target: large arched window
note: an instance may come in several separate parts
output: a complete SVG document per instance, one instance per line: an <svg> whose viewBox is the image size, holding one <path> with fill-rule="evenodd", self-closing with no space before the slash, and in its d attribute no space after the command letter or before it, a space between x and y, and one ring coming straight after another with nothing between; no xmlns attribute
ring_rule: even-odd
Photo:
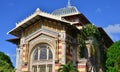
<svg viewBox="0 0 120 72"><path fill-rule="evenodd" d="M33 52L32 59L32 72L53 72L53 53L50 46L47 44L39 44L41 45L37 45L34 50Z"/></svg>

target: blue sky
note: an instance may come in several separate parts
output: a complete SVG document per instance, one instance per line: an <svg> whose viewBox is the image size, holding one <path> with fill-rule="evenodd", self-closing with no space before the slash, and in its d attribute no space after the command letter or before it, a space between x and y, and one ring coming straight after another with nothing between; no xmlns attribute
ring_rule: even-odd
<svg viewBox="0 0 120 72"><path fill-rule="evenodd" d="M36 8L40 8L42 11L50 13L56 9L62 8L67 6L67 0L1 0L0 5L0 51L1 51L5 53L10 56L11 59L15 67L15 61L16 47L15 45L8 42L6 40L10 38L14 38L14 36L5 34L10 30L15 27L15 24L32 14L36 9ZM103 27L105 30L113 40L113 41L117 41L120 40L120 17L119 12L120 14L120 8L119 6L120 0L87 0L71 0L71 5L76 6L78 10L86 16L91 22L97 26Z"/></svg>

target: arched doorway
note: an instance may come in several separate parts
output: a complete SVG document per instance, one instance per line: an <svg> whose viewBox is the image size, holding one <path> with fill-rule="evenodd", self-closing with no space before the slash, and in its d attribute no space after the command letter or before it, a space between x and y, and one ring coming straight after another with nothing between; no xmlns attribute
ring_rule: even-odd
<svg viewBox="0 0 120 72"><path fill-rule="evenodd" d="M54 72L53 69L54 62L53 61L53 52L51 46L47 44L39 44L36 46L35 47L33 51L31 57L32 55L31 59L32 57L31 61L32 59L31 64L31 71L34 72Z"/></svg>

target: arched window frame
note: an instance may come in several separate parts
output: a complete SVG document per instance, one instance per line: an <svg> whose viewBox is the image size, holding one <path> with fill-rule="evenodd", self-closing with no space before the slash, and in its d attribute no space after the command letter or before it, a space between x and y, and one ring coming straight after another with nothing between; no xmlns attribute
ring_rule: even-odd
<svg viewBox="0 0 120 72"><path fill-rule="evenodd" d="M39 46L41 47L36 47L35 52L34 50L33 60L36 60L36 57L38 61L41 60L52 60L53 58L53 54L49 46ZM45 59L41 59L41 53L42 49L46 49L46 58ZM36 56L36 52L38 52L37 54L37 58Z"/></svg>
<svg viewBox="0 0 120 72"><path fill-rule="evenodd" d="M53 69L54 69L53 64L54 66L54 62L53 59L54 61L53 56L53 52L51 46L47 44L41 44L37 45L34 49L32 53L32 61L31 65L32 63L31 67L31 71L33 72L39 72L40 70L40 66L46 65L45 66L47 67L44 67L46 72L54 72ZM38 58L40 57L40 52L43 46L47 46L45 47L47 50L47 59L45 60L46 59L42 59ZM34 60L35 53L35 51L36 53L38 49L38 53L37 53L38 55L37 60ZM32 64L35 62L39 62L40 63L41 61L41 64L39 65ZM52 54L52 58L49 58L49 54L50 56L49 52L50 50ZM44 64L42 63L46 63L47 64ZM42 61L47 61L45 62ZM35 70L37 69L37 71ZM48 62L49 63L47 63L47 62ZM50 70L52 71L49 71ZM37 67L37 68L36 68L36 67Z"/></svg>

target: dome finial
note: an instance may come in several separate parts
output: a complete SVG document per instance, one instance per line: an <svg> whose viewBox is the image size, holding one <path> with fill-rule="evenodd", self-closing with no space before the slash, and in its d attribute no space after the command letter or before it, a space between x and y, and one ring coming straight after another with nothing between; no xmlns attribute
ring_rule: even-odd
<svg viewBox="0 0 120 72"><path fill-rule="evenodd" d="M71 0L68 0L68 7L70 7L71 6L70 1Z"/></svg>

